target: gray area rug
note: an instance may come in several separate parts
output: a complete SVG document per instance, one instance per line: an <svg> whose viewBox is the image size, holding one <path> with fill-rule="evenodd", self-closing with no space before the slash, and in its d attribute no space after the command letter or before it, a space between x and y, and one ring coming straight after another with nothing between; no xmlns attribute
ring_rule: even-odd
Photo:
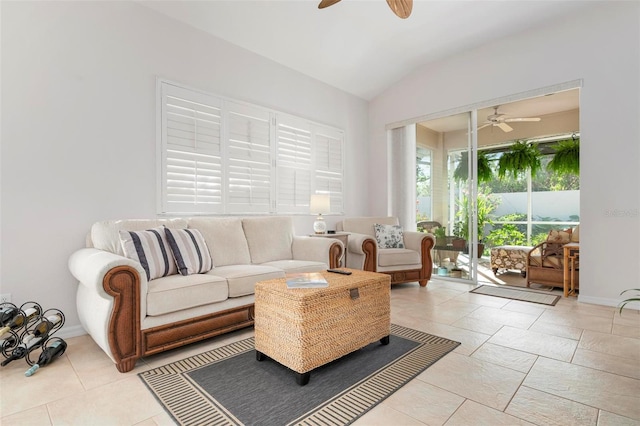
<svg viewBox="0 0 640 426"><path fill-rule="evenodd" d="M472 293L480 294L497 297L515 300L554 306L560 298L560 296L512 288L500 287L486 285L482 285L470 291Z"/></svg>
<svg viewBox="0 0 640 426"><path fill-rule="evenodd" d="M392 324L390 344L373 343L340 359L312 371L310 382L305 386L297 386L293 371L269 359L258 362L255 356L253 337L138 374L139 376L170 415L181 425L271 425L304 424L342 425L350 424L460 344L440 337Z"/></svg>

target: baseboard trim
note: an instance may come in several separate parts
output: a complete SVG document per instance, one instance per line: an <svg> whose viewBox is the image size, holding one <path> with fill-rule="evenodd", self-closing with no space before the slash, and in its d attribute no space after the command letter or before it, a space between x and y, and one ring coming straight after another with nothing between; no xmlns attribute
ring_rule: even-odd
<svg viewBox="0 0 640 426"><path fill-rule="evenodd" d="M77 326L65 327L63 326L60 330L56 332L53 336L63 338L63 339L81 336L87 334L87 333L81 325L75 325Z"/></svg>
<svg viewBox="0 0 640 426"><path fill-rule="evenodd" d="M578 301L582 303L586 303L607 306L618 307L622 299L614 299L586 296L578 295ZM633 302L626 305L624 309L631 309L640 310L640 303L636 302Z"/></svg>

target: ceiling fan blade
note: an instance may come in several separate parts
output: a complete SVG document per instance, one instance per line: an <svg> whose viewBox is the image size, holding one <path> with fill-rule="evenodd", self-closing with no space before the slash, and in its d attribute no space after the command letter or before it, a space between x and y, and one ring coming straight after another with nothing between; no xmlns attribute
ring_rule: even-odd
<svg viewBox="0 0 640 426"><path fill-rule="evenodd" d="M530 117L526 118L522 117L523 118L509 118L502 121L507 122L537 122L541 121L541 118L537 117Z"/></svg>
<svg viewBox="0 0 640 426"><path fill-rule="evenodd" d="M321 0L320 4L318 6L319 9L322 9L333 5L340 1L341 0Z"/></svg>
<svg viewBox="0 0 640 426"><path fill-rule="evenodd" d="M501 122L496 124L499 128L505 132L510 132L514 129L511 127L507 124L503 122Z"/></svg>
<svg viewBox="0 0 640 426"><path fill-rule="evenodd" d="M412 11L413 0L387 0L387 2L392 11L400 18L405 19L409 17Z"/></svg>
<svg viewBox="0 0 640 426"><path fill-rule="evenodd" d="M492 123L487 123L479 127L478 128L477 130L480 130L487 127L492 125Z"/></svg>

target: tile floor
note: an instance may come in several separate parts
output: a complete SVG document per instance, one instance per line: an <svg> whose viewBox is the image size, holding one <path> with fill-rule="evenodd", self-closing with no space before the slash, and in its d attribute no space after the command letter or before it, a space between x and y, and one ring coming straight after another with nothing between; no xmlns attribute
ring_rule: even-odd
<svg viewBox="0 0 640 426"><path fill-rule="evenodd" d="M553 307L469 293L471 285L433 279L425 289L415 284L395 285L392 291L392 322L458 341L461 345L357 421L355 425L618 425L640 425L640 312L628 310L620 316L614 308L578 303L575 298L562 299ZM30 377L25 377L26 364L22 359L0 369L0 421L1 425L128 425L149 426L174 424L138 378L136 373L250 336L253 330L247 329L139 361L134 371L126 374L118 373L113 364L88 336L70 338L65 356Z"/></svg>

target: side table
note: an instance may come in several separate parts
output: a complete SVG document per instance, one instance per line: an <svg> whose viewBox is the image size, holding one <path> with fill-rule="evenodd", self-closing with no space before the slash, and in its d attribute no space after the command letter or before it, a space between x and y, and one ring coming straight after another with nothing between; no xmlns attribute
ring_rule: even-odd
<svg viewBox="0 0 640 426"><path fill-rule="evenodd" d="M344 248L343 256L340 260L340 266L345 267L347 266L347 254L348 240L349 232L337 232L332 234L327 233L323 234L309 234L310 237L318 237L333 238L342 241Z"/></svg>
<svg viewBox="0 0 640 426"><path fill-rule="evenodd" d="M580 250L579 243L568 243L563 246L564 258L563 269L564 267L563 282L564 297L576 295L575 290L576 278L577 270L576 265L579 259L579 252Z"/></svg>

